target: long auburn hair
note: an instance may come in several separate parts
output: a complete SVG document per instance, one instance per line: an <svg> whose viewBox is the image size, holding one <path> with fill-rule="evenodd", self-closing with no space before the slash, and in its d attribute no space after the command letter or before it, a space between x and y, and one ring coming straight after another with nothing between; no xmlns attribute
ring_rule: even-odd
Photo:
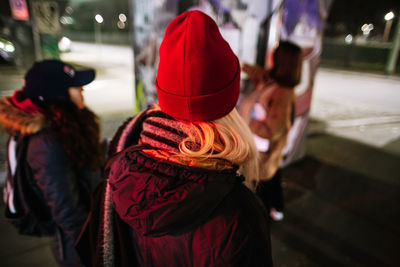
<svg viewBox="0 0 400 267"><path fill-rule="evenodd" d="M58 139L63 145L68 157L75 166L82 168L96 169L101 168L104 162L104 154L100 142L100 132L99 119L92 111L85 107L85 108L81 110L77 108L75 104L70 101L68 97L61 99L46 101L46 105L43 107L44 111L43 113L50 123L50 127L55 130Z"/></svg>

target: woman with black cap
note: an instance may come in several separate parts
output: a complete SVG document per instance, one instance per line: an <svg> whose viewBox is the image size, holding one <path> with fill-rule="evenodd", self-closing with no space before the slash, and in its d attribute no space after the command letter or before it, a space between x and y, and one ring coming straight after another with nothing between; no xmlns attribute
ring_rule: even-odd
<svg viewBox="0 0 400 267"><path fill-rule="evenodd" d="M107 178L94 201L87 225L76 244L83 263L89 266L272 266L269 228L265 211L253 192L257 183L257 151L250 131L235 109L240 89L240 66L237 58L219 32L217 25L210 17L199 11L190 11L180 15L169 24L159 51L160 55L156 84L159 105L152 106L126 122L119 130L112 141L110 153L111 157L106 166Z"/></svg>
<svg viewBox="0 0 400 267"><path fill-rule="evenodd" d="M10 136L8 144L8 168L4 198L6 202L6 217L18 227L19 233L36 236L49 235L54 237L52 249L56 259L61 266L75 266L76 260L73 245L81 229L89 211L91 190L101 179L101 169L103 162L103 155L99 140L99 126L97 116L85 107L82 92L82 86L91 82L95 75L94 70L77 71L73 67L58 60L45 60L34 64L26 74L23 88L14 92L13 96L0 99L0 123Z"/></svg>

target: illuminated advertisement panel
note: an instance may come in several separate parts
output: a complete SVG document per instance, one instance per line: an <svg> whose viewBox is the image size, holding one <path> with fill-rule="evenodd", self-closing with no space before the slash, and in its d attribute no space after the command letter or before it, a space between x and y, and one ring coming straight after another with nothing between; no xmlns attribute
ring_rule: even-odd
<svg viewBox="0 0 400 267"><path fill-rule="evenodd" d="M14 19L19 20L25 20L25 21L29 20L29 14L27 4L25 0L9 0L12 16Z"/></svg>
<svg viewBox="0 0 400 267"><path fill-rule="evenodd" d="M305 151L305 141L315 73L319 60L323 25L327 15L327 7L330 0L206 0L150 0L148 1L133 1L134 26L133 43L135 59L136 107L137 112L152 104L157 102L155 80L158 61L158 49L160 45L167 25L178 15L185 11L192 10L201 10L214 19L218 26L221 33L241 62L263 66L269 69L272 65L272 53L279 43L279 40L289 40L297 44L302 48L304 59L301 83L295 88L296 96L296 119L289 135L288 143L285 149L285 155L282 166L302 157ZM242 75L241 101L254 87L248 86L245 75Z"/></svg>
<svg viewBox="0 0 400 267"><path fill-rule="evenodd" d="M287 144L284 151L285 157L281 165L283 166L288 164L303 157L305 153L306 145L306 139L309 116L309 111L311 107L312 94L315 76L322 50L322 36L324 23L328 13L328 7L332 1L320 0L285 0L282 6L281 17L280 40L288 40L299 45L302 49L303 58L301 83L295 87L296 101L296 116L294 124L290 131Z"/></svg>

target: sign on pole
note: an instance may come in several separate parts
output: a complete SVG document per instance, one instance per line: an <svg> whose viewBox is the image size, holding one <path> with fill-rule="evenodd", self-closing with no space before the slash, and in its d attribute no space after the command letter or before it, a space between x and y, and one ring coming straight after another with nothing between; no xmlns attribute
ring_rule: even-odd
<svg viewBox="0 0 400 267"><path fill-rule="evenodd" d="M24 0L9 0L12 16L14 19L19 20L29 20L29 13L26 1Z"/></svg>

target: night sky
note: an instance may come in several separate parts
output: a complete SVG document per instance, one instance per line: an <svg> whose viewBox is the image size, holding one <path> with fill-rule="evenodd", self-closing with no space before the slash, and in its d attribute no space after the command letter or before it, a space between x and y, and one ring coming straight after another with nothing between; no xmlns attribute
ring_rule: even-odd
<svg viewBox="0 0 400 267"><path fill-rule="evenodd" d="M394 11L395 15L394 21L391 33L393 34L394 30L394 26L397 21L400 11L400 0L350 0L352 1L344 0L334 0L334 1L331 7L325 31L325 34L333 36L350 33L354 35L361 34L361 26L365 23L372 23L375 28L371 33L371 36L382 34L385 24L384 15L390 11Z"/></svg>

